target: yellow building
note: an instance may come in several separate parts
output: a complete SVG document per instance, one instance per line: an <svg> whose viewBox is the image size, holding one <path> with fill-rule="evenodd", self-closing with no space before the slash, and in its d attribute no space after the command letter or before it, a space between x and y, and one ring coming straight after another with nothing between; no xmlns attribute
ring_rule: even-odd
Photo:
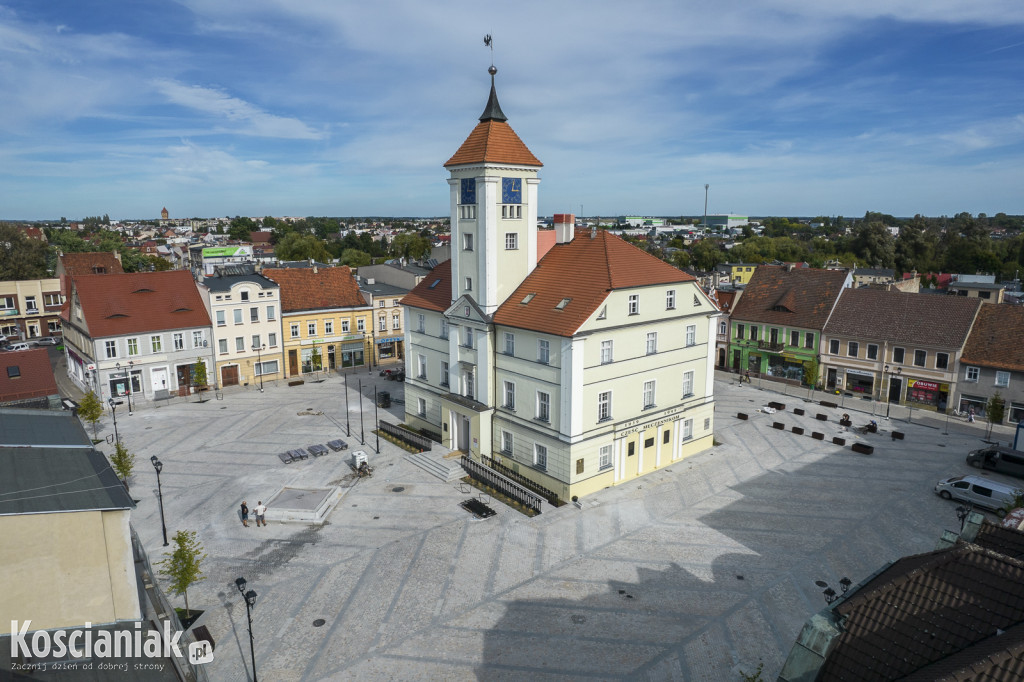
<svg viewBox="0 0 1024 682"><path fill-rule="evenodd" d="M756 269L757 265L752 263L737 263L733 264L727 263L722 267L728 267L730 272L730 282L733 284L747 284Z"/></svg>

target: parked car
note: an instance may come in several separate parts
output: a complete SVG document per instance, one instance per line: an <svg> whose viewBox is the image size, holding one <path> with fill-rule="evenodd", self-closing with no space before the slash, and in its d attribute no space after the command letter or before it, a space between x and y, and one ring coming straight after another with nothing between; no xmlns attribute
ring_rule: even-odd
<svg viewBox="0 0 1024 682"><path fill-rule="evenodd" d="M18 351L29 350L30 348L29 344L24 342L16 342L18 343L13 343L8 346L6 350L13 351Z"/></svg>
<svg viewBox="0 0 1024 682"><path fill-rule="evenodd" d="M33 340L34 345L40 346L45 345L59 345L62 341L61 337L51 336L38 338Z"/></svg>
<svg viewBox="0 0 1024 682"><path fill-rule="evenodd" d="M958 476L939 481L935 486L935 492L945 499L955 499L971 503L975 506L991 510L1000 518L1004 517L1008 511L1007 507L1013 505L1020 491L1009 485L976 476Z"/></svg>
<svg viewBox="0 0 1024 682"><path fill-rule="evenodd" d="M985 448L981 448L970 452L966 459L967 463L975 467L993 470L1013 476L1024 478L1024 453L1005 446L991 446Z"/></svg>

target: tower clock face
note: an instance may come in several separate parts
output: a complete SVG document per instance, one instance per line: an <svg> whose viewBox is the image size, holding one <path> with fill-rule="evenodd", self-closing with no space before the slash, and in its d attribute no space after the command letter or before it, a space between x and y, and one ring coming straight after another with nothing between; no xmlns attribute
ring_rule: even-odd
<svg viewBox="0 0 1024 682"><path fill-rule="evenodd" d="M471 178L463 178L461 181L461 195L460 204L476 204L476 199L475 193L476 185L476 180Z"/></svg>
<svg viewBox="0 0 1024 682"><path fill-rule="evenodd" d="M509 204L521 204L521 186L522 182L521 178L502 178L502 203Z"/></svg>

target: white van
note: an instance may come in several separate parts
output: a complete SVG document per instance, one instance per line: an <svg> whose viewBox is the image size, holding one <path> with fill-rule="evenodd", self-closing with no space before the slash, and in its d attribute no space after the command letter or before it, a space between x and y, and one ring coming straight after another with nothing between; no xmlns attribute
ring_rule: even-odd
<svg viewBox="0 0 1024 682"><path fill-rule="evenodd" d="M945 499L955 499L971 503L975 506L991 510L1000 518L1004 517L1008 511L1006 507L1013 504L1019 491L1012 486L975 476L958 476L939 481L935 486L935 492Z"/></svg>

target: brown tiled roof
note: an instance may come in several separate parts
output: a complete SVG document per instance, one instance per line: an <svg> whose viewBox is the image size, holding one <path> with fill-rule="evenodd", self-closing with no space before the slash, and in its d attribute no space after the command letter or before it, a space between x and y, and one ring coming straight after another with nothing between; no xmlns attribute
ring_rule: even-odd
<svg viewBox="0 0 1024 682"><path fill-rule="evenodd" d="M755 322L821 330L824 326L835 304L847 275L845 271L797 268L789 271L783 266L759 265L755 270L733 310L731 316L733 320Z"/></svg>
<svg viewBox="0 0 1024 682"><path fill-rule="evenodd" d="M210 319L190 272L182 270L108 275L85 275L73 278L73 287L78 296L91 337L97 338L145 332L210 326Z"/></svg>
<svg viewBox="0 0 1024 682"><path fill-rule="evenodd" d="M273 233L269 231L253 231L249 233L250 240L254 245L258 242L263 243L269 243L273 235Z"/></svg>
<svg viewBox="0 0 1024 682"><path fill-rule="evenodd" d="M736 291L724 291L716 290L715 295L718 301L719 309L725 312L730 312L730 309L733 305L736 295Z"/></svg>
<svg viewBox="0 0 1024 682"><path fill-rule="evenodd" d="M837 306L825 328L825 334L875 340L899 344L917 344L960 349L967 339L979 309L982 305L981 299L963 297L909 293L874 289L847 289L841 295Z"/></svg>
<svg viewBox="0 0 1024 682"><path fill-rule="evenodd" d="M971 364L1015 371L1024 371L1024 343L1020 343L1024 336L1024 307L997 304L993 305L982 305L966 343L961 360Z"/></svg>
<svg viewBox="0 0 1024 682"><path fill-rule="evenodd" d="M973 543L984 548L993 550L1012 558L1024 561L1024 532L991 523L986 520L980 526Z"/></svg>
<svg viewBox="0 0 1024 682"><path fill-rule="evenodd" d="M60 259L65 274L74 277L81 275L99 274L95 268L103 268L103 274L124 274L122 265L113 252L77 252L64 254Z"/></svg>
<svg viewBox="0 0 1024 682"><path fill-rule="evenodd" d="M354 307L362 307L367 305L350 270L346 265L341 267L291 268L263 269L262 274L280 285L282 311L286 313L322 309Z"/></svg>
<svg viewBox="0 0 1024 682"><path fill-rule="evenodd" d="M43 347L22 351L12 351L0 353L0 402L11 402L59 394L48 353ZM17 377L11 377L10 367L17 367Z"/></svg>
<svg viewBox="0 0 1024 682"><path fill-rule="evenodd" d="M460 164L489 162L533 166L539 167L543 165L533 154L505 121L486 120L479 122L457 151L444 165L446 167Z"/></svg>
<svg viewBox="0 0 1024 682"><path fill-rule="evenodd" d="M901 678L901 682L1019 682L1024 679L1024 623L1008 629L1002 634L992 637L942 660L927 666L906 677Z"/></svg>
<svg viewBox="0 0 1024 682"><path fill-rule="evenodd" d="M835 607L836 614L844 618L842 631L832 644L816 680L886 680L899 679L983 642L1024 621L1024 563L979 546L965 543L948 549L910 557L896 561ZM990 680L1020 678L982 677Z"/></svg>
<svg viewBox="0 0 1024 682"><path fill-rule="evenodd" d="M576 230L574 239L565 244L556 244L509 298L495 311L494 323L571 337L597 309L611 290L653 285L694 281L693 277L601 229L592 239L590 230ZM560 310L556 306L566 297L571 300ZM521 302L530 293L536 294L527 304Z"/></svg>
<svg viewBox="0 0 1024 682"><path fill-rule="evenodd" d="M447 260L437 266L422 279L419 284L410 291L401 301L402 305L442 312L448 309L452 303L451 295L452 291L451 280L451 261Z"/></svg>

